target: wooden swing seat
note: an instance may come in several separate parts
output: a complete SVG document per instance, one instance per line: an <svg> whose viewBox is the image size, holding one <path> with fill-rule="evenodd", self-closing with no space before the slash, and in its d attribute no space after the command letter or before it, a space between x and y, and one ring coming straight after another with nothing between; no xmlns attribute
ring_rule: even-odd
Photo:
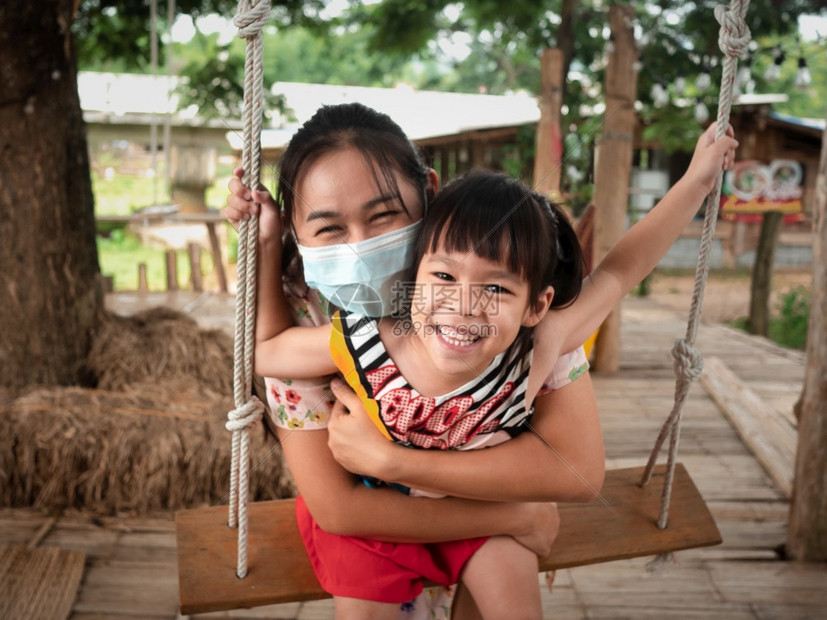
<svg viewBox="0 0 827 620"><path fill-rule="evenodd" d="M250 503L249 508L248 553L248 575L242 580L235 576L237 557L237 530L227 527L227 506L198 508L176 512L180 610L183 615L329 597L320 586L309 563L295 523L294 499ZM539 571L546 571L719 544L722 539L711 513L683 465L677 464L672 492L668 528L658 529L664 467L658 467L648 487L639 487L643 467L607 471L601 494L611 508L597 499L588 503L560 504L561 528L550 555L539 562Z"/></svg>

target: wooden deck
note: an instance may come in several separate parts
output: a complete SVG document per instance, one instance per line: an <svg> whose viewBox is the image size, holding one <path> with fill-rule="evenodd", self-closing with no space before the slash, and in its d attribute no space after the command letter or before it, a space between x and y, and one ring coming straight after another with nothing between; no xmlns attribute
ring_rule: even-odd
<svg viewBox="0 0 827 620"><path fill-rule="evenodd" d="M589 618L774 619L827 618L827 565L788 563L778 555L786 535L788 498L758 461L703 388L695 384L685 408L679 460L685 464L715 516L724 540L720 546L675 553L673 561L653 567L648 559L628 560L558 571L551 593L543 587L546 618ZM179 618L174 526L171 515L140 519L91 519L78 514L48 515L32 510L0 510L0 545L58 546L86 553L86 569L70 618ZM621 372L614 376L594 376L604 430L609 468L644 465L658 430L673 402L674 381L669 351L675 338L683 337L686 317L644 299L628 298L623 305ZM793 426L791 408L800 393L804 356L720 326L703 325L698 344L705 358L716 357L775 415L774 424ZM196 616L192 618L275 618L304 620L333 618L332 603L324 600ZM230 328L232 299L181 294L164 296L164 302L186 308L211 327ZM110 307L136 307L136 299L110 298Z"/></svg>

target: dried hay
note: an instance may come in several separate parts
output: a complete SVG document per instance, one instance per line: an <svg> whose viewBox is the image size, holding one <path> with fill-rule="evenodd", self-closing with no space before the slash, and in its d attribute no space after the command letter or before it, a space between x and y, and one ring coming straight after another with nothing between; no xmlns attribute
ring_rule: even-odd
<svg viewBox="0 0 827 620"><path fill-rule="evenodd" d="M224 427L227 412L232 408L232 341L222 332L200 330L190 318L169 310L154 310L132 318L110 317L97 337L88 363L99 379L99 389L48 387L35 389L15 399L0 399L0 503L5 506L32 506L53 509L74 507L105 515L124 513L144 514L225 501L229 486L231 435ZM250 499L269 499L294 495L295 490L276 444L259 423L251 431L252 473L250 477Z"/></svg>
<svg viewBox="0 0 827 620"><path fill-rule="evenodd" d="M233 346L232 339L220 330L202 330L190 316L165 307L158 307L127 317L111 314L107 315L93 341L87 364L90 371L97 379L97 387L106 390L118 390L133 383L148 380L164 380L177 377L187 377L205 385L222 394L232 394L233 372L232 368Z"/></svg>

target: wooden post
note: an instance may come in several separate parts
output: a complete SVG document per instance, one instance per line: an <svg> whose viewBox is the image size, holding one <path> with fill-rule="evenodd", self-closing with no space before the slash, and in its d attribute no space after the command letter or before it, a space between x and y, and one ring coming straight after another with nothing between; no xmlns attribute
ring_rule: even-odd
<svg viewBox="0 0 827 620"><path fill-rule="evenodd" d="M815 561L827 561L827 129L822 136L822 149L816 188L814 215L813 262L813 276L805 374L798 427L798 445L796 458L793 497L791 504L786 551L788 556L798 560Z"/></svg>
<svg viewBox="0 0 827 620"><path fill-rule="evenodd" d="M451 162L450 164L452 150L445 146L440 148L440 168L439 172L441 181L443 184L448 182L451 178Z"/></svg>
<svg viewBox="0 0 827 620"><path fill-rule="evenodd" d="M191 280L194 293L203 291L202 278L200 259L200 246L196 243L188 243L188 251L190 263Z"/></svg>
<svg viewBox="0 0 827 620"><path fill-rule="evenodd" d="M148 291L147 268L145 263L140 263L138 266L138 292L144 293Z"/></svg>
<svg viewBox="0 0 827 620"><path fill-rule="evenodd" d="M173 250L167 250L165 255L166 261L166 269L167 291L178 291L177 272L177 253Z"/></svg>
<svg viewBox="0 0 827 620"><path fill-rule="evenodd" d="M207 226L214 267L218 278L220 291L224 293L228 292L227 278L224 267L224 263L220 246L214 222L207 222Z"/></svg>
<svg viewBox="0 0 827 620"><path fill-rule="evenodd" d="M596 206L595 243L594 264L598 263L625 232L636 116L634 109L637 87L637 73L634 68L637 54L633 30L634 9L630 6L611 4L609 12L610 26L614 48L610 54L605 77L606 107L602 137L598 146L596 161L594 202ZM598 372L613 373L618 371L620 363L620 309L618 305L601 326L595 346L593 369Z"/></svg>
<svg viewBox="0 0 827 620"><path fill-rule="evenodd" d="M215 149L196 145L176 145L171 148L170 157L170 163L172 184L171 193L173 203L177 205L181 213L200 213L206 211L205 196L206 189L215 180L216 160Z"/></svg>
<svg viewBox="0 0 827 620"><path fill-rule="evenodd" d="M546 48L541 55L541 93L539 102L540 114L536 135L534 169L534 190L559 202L561 171L562 149L562 139L560 127L563 86L563 70L564 60L562 50L555 48Z"/></svg>
<svg viewBox="0 0 827 620"><path fill-rule="evenodd" d="M772 274L775 252L783 222L783 213L775 211L763 213L763 219L751 279L749 315L749 332L766 337L769 335L769 317L770 313L769 304L771 290Z"/></svg>

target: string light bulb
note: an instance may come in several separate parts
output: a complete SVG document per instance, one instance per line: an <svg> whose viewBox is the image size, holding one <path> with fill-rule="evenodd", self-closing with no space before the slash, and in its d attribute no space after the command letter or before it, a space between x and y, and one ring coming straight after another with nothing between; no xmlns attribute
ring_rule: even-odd
<svg viewBox="0 0 827 620"><path fill-rule="evenodd" d="M738 71L736 78L736 85L743 89L748 85L751 80L751 73L752 57L751 55L747 55Z"/></svg>
<svg viewBox="0 0 827 620"><path fill-rule="evenodd" d="M773 63L768 66L764 74L764 79L769 82L773 82L779 79L781 72L781 66L786 58L785 52L780 48L776 48Z"/></svg>
<svg viewBox="0 0 827 620"><path fill-rule="evenodd" d="M655 82L652 87L651 92L651 96L655 107L658 108L662 107L668 104L669 100L669 96L668 92L661 83Z"/></svg>
<svg viewBox="0 0 827 620"><path fill-rule="evenodd" d="M811 85L812 81L810 71L807 65L806 60L802 55L798 59L798 67L795 79L795 87L801 89L805 89Z"/></svg>
<svg viewBox="0 0 827 620"><path fill-rule="evenodd" d="M696 102L695 109L695 119L700 123L705 123L709 118L709 112L708 108L702 99L698 98Z"/></svg>

